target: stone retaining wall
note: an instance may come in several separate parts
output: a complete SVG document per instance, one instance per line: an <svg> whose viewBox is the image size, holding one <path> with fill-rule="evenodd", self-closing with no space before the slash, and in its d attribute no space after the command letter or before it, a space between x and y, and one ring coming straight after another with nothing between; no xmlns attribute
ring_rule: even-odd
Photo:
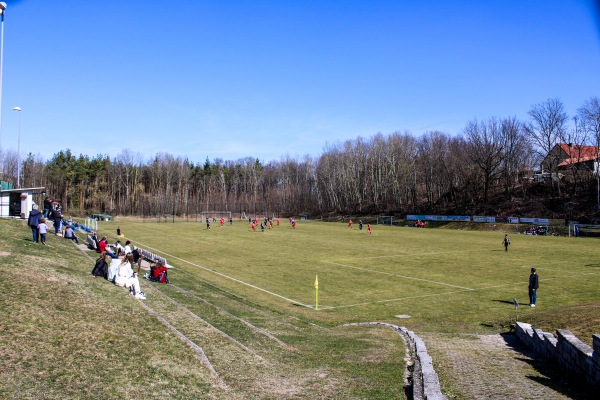
<svg viewBox="0 0 600 400"><path fill-rule="evenodd" d="M425 344L421 338L404 327L400 327L394 324L379 322L368 322L364 323L353 323L345 325L381 325L393 328L397 332L403 337L410 351L413 364L412 377L413 400L447 400L446 396L442 395L438 376L433 367L432 360L428 354Z"/></svg>
<svg viewBox="0 0 600 400"><path fill-rule="evenodd" d="M557 338L550 333L544 332L539 329L533 329L531 325L523 322L517 322L516 327L516 333L518 338L527 346L538 354L550 360L554 361L563 368L569 371L585 378L587 382L594 386L600 386L600 335L597 334L593 335L593 348L582 342L568 330L557 330Z"/></svg>

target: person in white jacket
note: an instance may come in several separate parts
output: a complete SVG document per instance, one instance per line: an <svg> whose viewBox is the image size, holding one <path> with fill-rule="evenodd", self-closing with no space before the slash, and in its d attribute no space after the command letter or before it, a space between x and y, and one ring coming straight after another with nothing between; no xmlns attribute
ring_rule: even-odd
<svg viewBox="0 0 600 400"><path fill-rule="evenodd" d="M112 282L114 283L116 275L118 274L119 268L119 267L124 260L125 256L122 252L118 257L118 258L111 259L108 270L108 281Z"/></svg>
<svg viewBox="0 0 600 400"><path fill-rule="evenodd" d="M138 299L145 299L145 295L141 290L139 280L137 274L132 270L133 262L133 257L131 254L127 254L124 259L119 266L117 274L115 277L115 284L119 286L123 286L129 289L133 289L134 296Z"/></svg>

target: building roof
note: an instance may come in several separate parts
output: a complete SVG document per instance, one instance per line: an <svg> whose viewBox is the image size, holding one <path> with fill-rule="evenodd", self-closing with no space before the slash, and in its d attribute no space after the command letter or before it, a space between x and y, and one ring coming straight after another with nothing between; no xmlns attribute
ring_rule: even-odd
<svg viewBox="0 0 600 400"><path fill-rule="evenodd" d="M31 188L24 188L14 189L0 190L1 193L12 193L33 192L41 192L45 191L46 188L44 187L33 187Z"/></svg>
<svg viewBox="0 0 600 400"><path fill-rule="evenodd" d="M561 167L584 162L592 160L596 160L598 153L598 148L595 146L575 145L571 145L564 143L557 144L565 153L567 157L560 162L557 166Z"/></svg>

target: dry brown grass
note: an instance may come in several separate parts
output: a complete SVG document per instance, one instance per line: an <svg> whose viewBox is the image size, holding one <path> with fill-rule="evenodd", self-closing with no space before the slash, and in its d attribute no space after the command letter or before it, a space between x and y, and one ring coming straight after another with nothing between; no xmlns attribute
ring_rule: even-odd
<svg viewBox="0 0 600 400"><path fill-rule="evenodd" d="M166 285L154 287L147 282L142 282L148 298L144 303L203 350L225 387L198 358L196 352L143 307L124 290L89 274L94 263L67 240L49 235L48 246L35 245L29 240L29 230L18 221L0 221L1 252L0 259L0 308L2 312L0 331L0 398L88 399L107 398L195 398L234 399L263 398L367 398L402 397L402 388L396 383L391 384L378 374L378 370L403 370L403 346L396 346L401 340L391 331L356 329L322 329L239 300L196 282L190 282L186 289L193 295ZM259 331L266 331L284 341L284 347ZM244 319L246 325L221 310L225 310ZM206 302L198 301L199 297L211 300Z"/></svg>

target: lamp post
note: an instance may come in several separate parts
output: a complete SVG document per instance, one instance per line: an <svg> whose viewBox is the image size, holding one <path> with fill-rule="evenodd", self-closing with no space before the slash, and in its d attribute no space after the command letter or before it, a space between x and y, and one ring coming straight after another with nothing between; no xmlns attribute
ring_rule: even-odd
<svg viewBox="0 0 600 400"><path fill-rule="evenodd" d="M0 42L0 131L1 127L2 94L3 60L3 53L4 31L4 18L6 7L6 2L0 2L0 35L1 33ZM0 137L0 152L2 148L1 145L1 134Z"/></svg>
<svg viewBox="0 0 600 400"><path fill-rule="evenodd" d="M21 107L16 106L11 110L16 111L20 112L19 113L18 128L18 152L17 156L18 160L17 171L17 188L20 189L20 169L21 165L20 150L20 143L21 123Z"/></svg>

